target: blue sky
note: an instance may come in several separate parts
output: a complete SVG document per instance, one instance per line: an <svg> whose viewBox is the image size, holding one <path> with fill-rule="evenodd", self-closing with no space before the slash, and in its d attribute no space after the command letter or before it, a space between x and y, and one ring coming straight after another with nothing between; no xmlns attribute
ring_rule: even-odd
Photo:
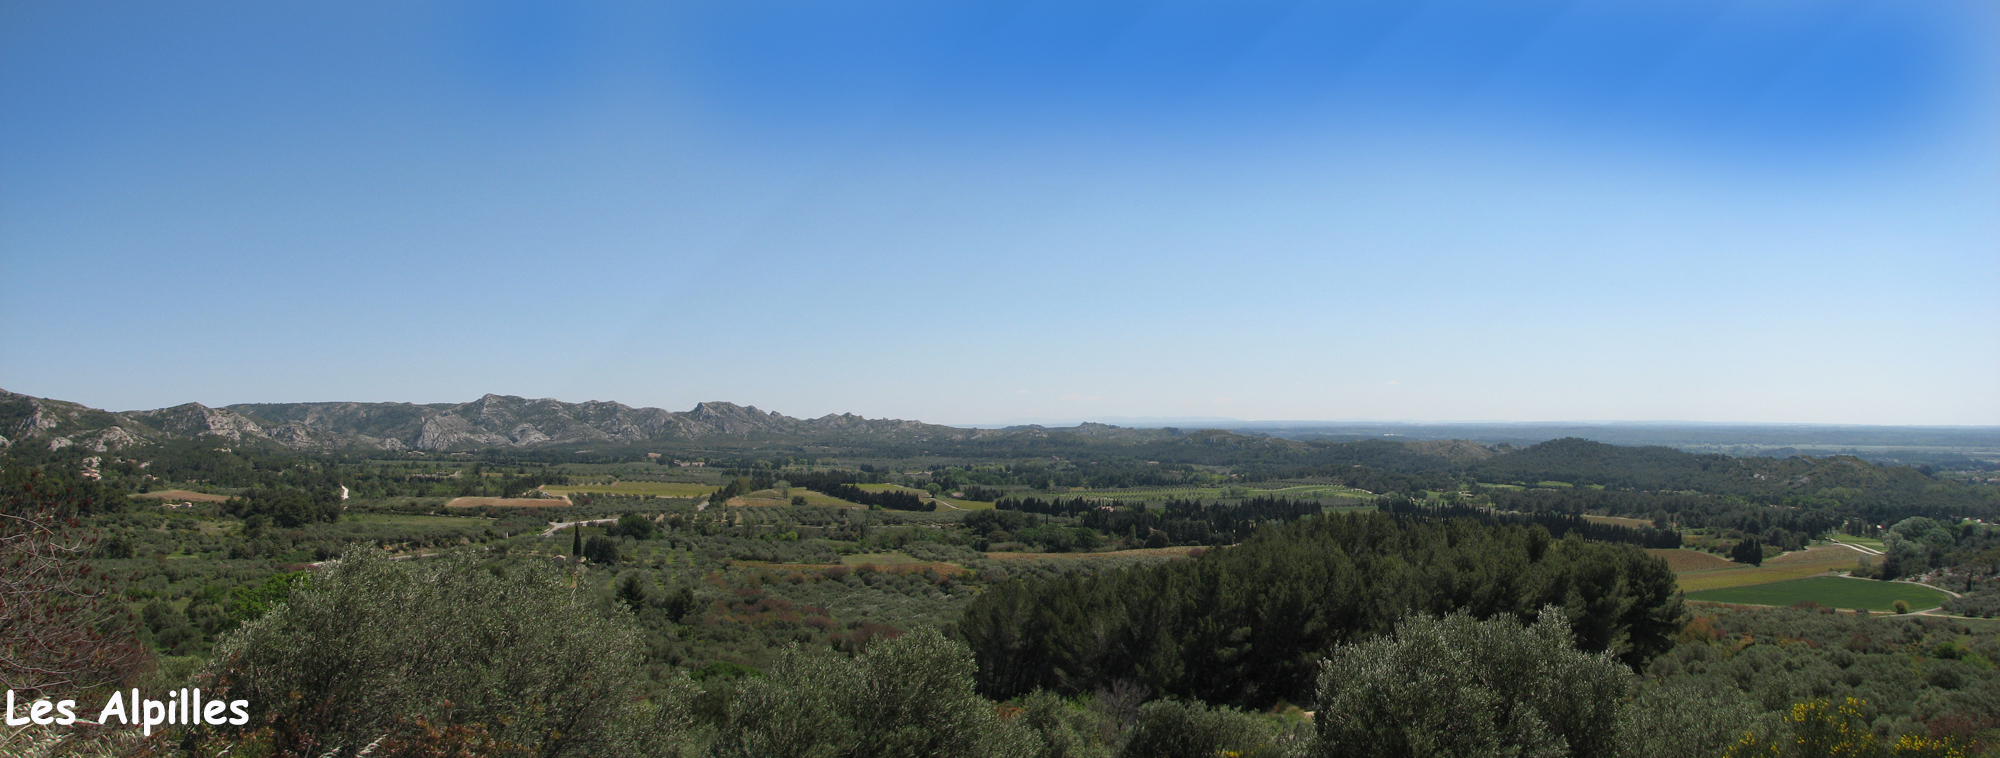
<svg viewBox="0 0 2000 758"><path fill-rule="evenodd" d="M681 408L719 398L803 416L845 411L954 423L1131 415L1351 420L1654 420L2000 425L2000 45L2000 12L1991 3L1655 0L1216 3L962 2L717 2L663 4L11 2L0 12L0 388L125 410L174 404L338 400L464 401L488 392Z"/></svg>

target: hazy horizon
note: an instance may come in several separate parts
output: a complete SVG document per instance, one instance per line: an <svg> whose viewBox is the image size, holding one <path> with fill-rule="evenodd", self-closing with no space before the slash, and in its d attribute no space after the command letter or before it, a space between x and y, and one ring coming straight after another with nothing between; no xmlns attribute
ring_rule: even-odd
<svg viewBox="0 0 2000 758"><path fill-rule="evenodd" d="M488 392L681 409L716 398L805 417L844 412L966 425L1030 418L1396 419L1418 423L1566 423L1562 419L1686 419L1678 423L2000 425L2000 54L2000 8L1982 2L1791 4L1661 1L1227 4L908 2L738 4L697 2L183 6L17 2L0 12L0 277L0 388L112 409L315 400L465 402Z"/></svg>

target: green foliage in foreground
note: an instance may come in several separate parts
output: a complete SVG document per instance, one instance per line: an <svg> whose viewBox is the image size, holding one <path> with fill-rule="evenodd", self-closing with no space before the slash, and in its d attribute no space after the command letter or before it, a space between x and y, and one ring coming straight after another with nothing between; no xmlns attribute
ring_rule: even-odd
<svg viewBox="0 0 2000 758"><path fill-rule="evenodd" d="M1482 622L1462 613L1443 617L1411 617L1398 626L1396 634L1340 649L1319 674L1318 758L1391 758L1448 755L1463 758L1606 756L1615 750L1616 715L1626 688L1626 674L1614 656L1579 652L1572 645L1568 622L1561 608L1550 607L1527 628L1506 619Z"/></svg>
<svg viewBox="0 0 2000 758"><path fill-rule="evenodd" d="M640 745L668 754L675 741L671 708L680 698L663 698L658 708L643 706L635 633L629 624L616 622L577 602L559 574L548 568L524 569L503 580L468 558L393 562L375 550L355 549L293 593L289 601L224 641L206 674L209 689L251 702L254 721L233 737L267 741L276 755L352 755L373 742L429 740L438 729L493 748L493 752L543 756L641 755Z"/></svg>
<svg viewBox="0 0 2000 758"><path fill-rule="evenodd" d="M1196 559L1102 574L1001 584L968 605L958 630L978 655L982 691L1006 699L1044 688L1080 694L1126 679L1166 695L1258 707L1309 699L1319 659L1338 645L1386 633L1399 618L1412 613L1439 615L1463 610L1475 617L1532 618L1547 605L1561 606L1579 647L1610 652L1635 668L1671 647L1681 611L1673 575L1662 560L1630 546L1550 539L1542 528L1489 527L1467 521L1406 523L1379 513L1314 518L1264 532L1242 545L1210 551Z"/></svg>

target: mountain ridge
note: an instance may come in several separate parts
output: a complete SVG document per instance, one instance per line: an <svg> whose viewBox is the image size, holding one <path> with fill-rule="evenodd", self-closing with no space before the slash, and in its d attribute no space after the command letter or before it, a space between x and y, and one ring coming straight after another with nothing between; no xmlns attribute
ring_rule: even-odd
<svg viewBox="0 0 2000 758"><path fill-rule="evenodd" d="M1032 427L1003 430L962 428L901 419L869 419L849 412L802 419L725 401L704 401L683 412L609 401L570 402L490 393L466 403L349 402L247 403L213 407L194 402L152 410L111 412L67 401L34 397L0 389L0 448L37 440L56 448L77 444L101 452L137 444L209 437L240 443L266 443L293 450L461 451L488 448L521 448L581 444L623 445L753 439L865 438L878 441L954 441L1045 436L1052 433L1132 439L1176 436L1178 431L1128 429L1089 423L1070 430Z"/></svg>

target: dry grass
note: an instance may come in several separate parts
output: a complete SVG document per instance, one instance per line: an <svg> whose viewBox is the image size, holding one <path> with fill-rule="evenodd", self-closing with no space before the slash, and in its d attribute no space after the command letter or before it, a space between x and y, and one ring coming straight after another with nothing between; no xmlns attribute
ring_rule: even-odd
<svg viewBox="0 0 2000 758"><path fill-rule="evenodd" d="M151 492L134 495L132 497L139 498L199 502L223 502L228 500L229 496L183 490L160 490Z"/></svg>
<svg viewBox="0 0 2000 758"><path fill-rule="evenodd" d="M488 507L511 508L537 508L562 507L572 505L567 499L539 498L458 497L446 503L446 508L469 508Z"/></svg>
<svg viewBox="0 0 2000 758"><path fill-rule="evenodd" d="M138 730L82 725L88 722L81 722L76 727L23 726L19 727L0 727L0 755L16 758L114 758L118 756L154 753L165 735L145 739Z"/></svg>

